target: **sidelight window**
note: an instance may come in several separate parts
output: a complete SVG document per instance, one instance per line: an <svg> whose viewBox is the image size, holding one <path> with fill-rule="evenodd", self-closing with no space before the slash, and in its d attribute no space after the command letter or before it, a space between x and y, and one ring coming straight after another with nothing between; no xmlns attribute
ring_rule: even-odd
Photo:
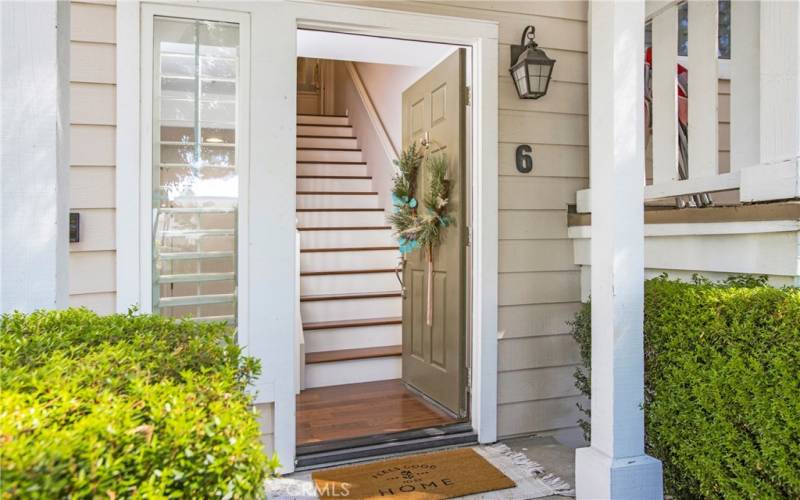
<svg viewBox="0 0 800 500"><path fill-rule="evenodd" d="M237 281L237 219L239 182L237 168L237 91L239 84L239 29L238 24L155 16L153 24L153 92L152 279L152 308L154 313L175 317L191 317L197 320L221 320L236 325Z"/></svg>

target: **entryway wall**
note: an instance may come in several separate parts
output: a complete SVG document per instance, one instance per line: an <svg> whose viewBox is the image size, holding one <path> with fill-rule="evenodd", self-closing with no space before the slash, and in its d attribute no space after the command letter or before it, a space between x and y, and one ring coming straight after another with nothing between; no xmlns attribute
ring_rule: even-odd
<svg viewBox="0 0 800 500"><path fill-rule="evenodd" d="M378 192L381 206L389 211L392 207L390 192L394 168L392 161L402 150L401 122L401 93L430 68L370 63L335 61L335 78L336 82L334 102L336 114L347 114L359 138L359 144L363 151L369 174L373 179L373 189ZM393 147L394 155L390 157L385 150L378 135L382 131L376 130L362 99L357 90L350 73L345 66L350 63L363 84L368 96Z"/></svg>
<svg viewBox="0 0 800 500"><path fill-rule="evenodd" d="M362 2L380 8L493 21L499 24L498 68L499 114L499 275L499 325L498 436L537 432L568 436L581 435L575 424L579 415L575 404L580 398L571 378L579 356L565 324L580 307L580 272L572 261L572 244L567 235L567 204L575 202L575 192L588 186L587 10L585 2L509 2L453 1L446 4L430 2ZM115 278L118 257L117 224L118 201L115 195L117 123L117 37L127 29L124 16L117 20L118 7L110 0L93 3L72 1L71 66L71 209L82 213L83 242L70 245L70 304L86 306L103 313L115 312L117 289L126 286ZM510 44L517 44L524 26L536 25L538 41L557 62L548 95L536 101L518 99L508 74ZM534 146L535 168L531 174L519 174L514 167L514 148L522 142ZM264 406L266 437L272 442L271 403Z"/></svg>

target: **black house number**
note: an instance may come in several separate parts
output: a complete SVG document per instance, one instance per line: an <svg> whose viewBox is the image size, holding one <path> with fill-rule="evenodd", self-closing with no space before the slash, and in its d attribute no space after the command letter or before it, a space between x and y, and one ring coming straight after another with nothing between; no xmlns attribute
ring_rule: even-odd
<svg viewBox="0 0 800 500"><path fill-rule="evenodd" d="M533 168L533 160L532 147L529 145L521 145L516 148L516 166L517 170L521 173L530 173Z"/></svg>

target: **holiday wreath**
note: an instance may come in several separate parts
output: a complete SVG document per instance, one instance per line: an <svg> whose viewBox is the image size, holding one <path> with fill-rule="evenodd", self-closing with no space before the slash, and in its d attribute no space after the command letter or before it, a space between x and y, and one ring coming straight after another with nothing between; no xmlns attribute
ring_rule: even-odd
<svg viewBox="0 0 800 500"><path fill-rule="evenodd" d="M430 143L421 147L413 143L403 151L399 160L395 161L398 170L393 179L392 199L394 210L387 219L393 227L402 254L407 254L417 249L424 249L427 257L428 269L427 291L428 293L427 324L431 326L432 316L431 298L432 287L433 249L441 243L444 230L455 221L448 213L449 206L450 181L446 179L448 166L447 159L443 153L430 153ZM424 164L428 187L424 192L423 207L419 206L417 199L417 179L419 171Z"/></svg>

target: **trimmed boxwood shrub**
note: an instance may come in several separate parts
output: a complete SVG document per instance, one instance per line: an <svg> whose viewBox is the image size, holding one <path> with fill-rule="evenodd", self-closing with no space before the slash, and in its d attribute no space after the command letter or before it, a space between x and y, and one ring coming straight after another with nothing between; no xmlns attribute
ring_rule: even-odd
<svg viewBox="0 0 800 500"><path fill-rule="evenodd" d="M259 427L246 386L259 371L257 361L243 356L229 328L221 324L203 324L138 314L99 316L83 308L60 311L5 314L0 323L0 385L0 455L3 497L46 498L126 497L241 498L263 497L267 460L262 451Z"/></svg>
<svg viewBox="0 0 800 500"><path fill-rule="evenodd" d="M644 323L646 452L663 461L666 492L679 498L800 498L800 290L793 288L777 289L766 286L764 279L739 278L720 285L697 279L692 285L660 277L645 283L645 319ZM578 369L576 386L589 396L590 314L587 305L573 324L573 334L580 345L585 369Z"/></svg>

